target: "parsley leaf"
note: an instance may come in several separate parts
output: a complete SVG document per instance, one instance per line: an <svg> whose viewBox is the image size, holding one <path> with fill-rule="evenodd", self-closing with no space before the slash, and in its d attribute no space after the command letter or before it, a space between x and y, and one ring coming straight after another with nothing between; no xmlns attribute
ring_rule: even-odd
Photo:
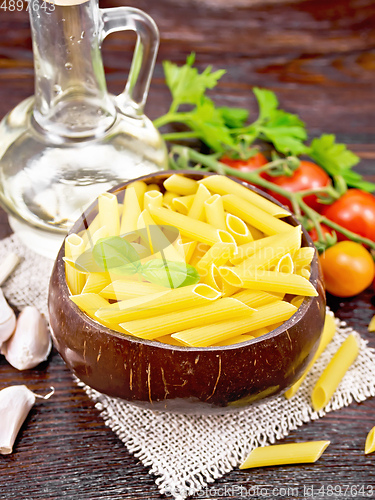
<svg viewBox="0 0 375 500"><path fill-rule="evenodd" d="M216 109L220 112L226 126L230 128L238 128L243 127L248 118L249 114L247 110L240 108L221 107Z"/></svg>

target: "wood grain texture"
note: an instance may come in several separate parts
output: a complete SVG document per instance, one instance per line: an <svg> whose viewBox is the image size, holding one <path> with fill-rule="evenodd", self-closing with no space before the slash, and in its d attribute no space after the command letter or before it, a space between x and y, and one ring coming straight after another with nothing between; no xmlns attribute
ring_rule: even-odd
<svg viewBox="0 0 375 500"><path fill-rule="evenodd" d="M255 115L257 107L250 88L256 84L276 91L283 108L299 114L313 134L333 133L346 142L363 158L359 170L375 180L374 160L375 156L375 3L371 0L248 1L244 0L129 0L127 4L145 10L155 18L161 32L161 45L146 111L152 119L168 110L169 94L163 82L161 60L168 59L181 64L191 51L197 52L197 64L202 69L208 64L228 70L220 85L210 93L219 104L247 107ZM19 372L8 365L4 358L0 357L0 388L25 382L31 389L43 391L53 385L57 392L49 401L36 403L19 434L12 456L0 456L0 500L93 499L160 499L154 479L104 424L94 406L82 390L74 385L70 373L54 351L49 360L33 370ZM297 494L291 492L275 498L300 499L307 498L307 488L324 486L373 485L375 494L375 455L365 456L363 452L366 434L375 423L375 398L360 404L352 405L293 431L285 442L320 439L329 439L332 443L318 463L311 465L255 469L250 472L235 470L218 481L201 498L242 498L237 488L258 486L299 488ZM33 92L33 63L27 13L0 10L0 117ZM102 44L108 85L114 94L122 91L128 74L134 42L132 35L120 33L112 35ZM375 311L373 293L369 291L353 299L340 300L329 297L329 303L339 316L360 332L375 348L375 336L367 333L367 324ZM0 239L11 233L5 214L0 212ZM101 1L101 8L121 5L120 0ZM334 498L372 498L363 494L342 495ZM227 493L215 492L213 488L227 486ZM326 494L314 498L332 498Z"/></svg>

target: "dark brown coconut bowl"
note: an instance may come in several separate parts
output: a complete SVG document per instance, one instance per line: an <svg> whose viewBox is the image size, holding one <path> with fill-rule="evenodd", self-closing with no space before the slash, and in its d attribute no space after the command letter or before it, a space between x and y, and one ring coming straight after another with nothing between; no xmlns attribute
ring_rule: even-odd
<svg viewBox="0 0 375 500"><path fill-rule="evenodd" d="M325 295L317 257L312 260L310 280L320 295L305 300L293 317L272 332L255 339L231 346L198 348L173 346L154 341L139 339L110 330L89 318L69 299L69 291L66 283L63 258L65 249L63 244L57 257L50 282L49 297L49 312L54 344L68 366L79 379L96 390L148 409L178 413L217 414L240 410L260 401L283 393L300 377L317 349L325 318ZM148 183L161 185L172 172L163 172L142 177ZM87 225L97 213L96 201L87 212ZM128 183L124 183L110 191L121 197ZM313 247L313 243L305 229L303 235L303 245ZM70 231L75 233L85 229L81 218ZM189 171L183 174L194 179L201 179L203 175ZM275 202L270 196L255 188L243 183L247 187ZM292 216L285 220L297 226L297 220Z"/></svg>

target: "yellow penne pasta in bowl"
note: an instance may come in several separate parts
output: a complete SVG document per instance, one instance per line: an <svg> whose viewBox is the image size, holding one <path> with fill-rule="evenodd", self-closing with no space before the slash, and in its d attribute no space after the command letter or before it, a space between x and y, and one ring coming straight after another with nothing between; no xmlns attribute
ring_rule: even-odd
<svg viewBox="0 0 375 500"><path fill-rule="evenodd" d="M294 217L270 196L245 183L208 173L165 171L120 185L99 197L74 225L58 254L50 282L49 309L53 340L58 351L77 377L98 391L150 409L182 413L211 414L238 411L250 405L285 392L301 377L318 347L325 317L325 295L313 243ZM310 274L301 275L299 262L310 268ZM261 230L255 239L248 225Z"/></svg>

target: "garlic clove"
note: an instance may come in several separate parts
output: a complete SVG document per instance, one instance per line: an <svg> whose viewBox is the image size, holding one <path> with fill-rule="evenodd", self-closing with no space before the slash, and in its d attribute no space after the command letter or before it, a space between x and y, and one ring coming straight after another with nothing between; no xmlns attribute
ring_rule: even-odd
<svg viewBox="0 0 375 500"><path fill-rule="evenodd" d="M20 261L19 257L16 254L12 252L8 254L7 255L0 265L0 286L3 284L12 273L19 263Z"/></svg>
<svg viewBox="0 0 375 500"><path fill-rule="evenodd" d="M20 314L18 318L15 331L8 341L2 345L1 351L5 356L8 362L15 368L19 370L24 370L32 368L48 358L52 345L50 334L47 325L46 321L40 312L34 306L27 306Z"/></svg>
<svg viewBox="0 0 375 500"><path fill-rule="evenodd" d="M24 385L17 386L10 386L0 391L0 454L8 454L12 453L14 443L18 433L31 408L34 405L36 398L35 394Z"/></svg>
<svg viewBox="0 0 375 500"><path fill-rule="evenodd" d="M0 289L0 347L4 342L8 340L13 333L15 328L16 322L16 317L13 310L9 305L3 294L1 287Z"/></svg>

